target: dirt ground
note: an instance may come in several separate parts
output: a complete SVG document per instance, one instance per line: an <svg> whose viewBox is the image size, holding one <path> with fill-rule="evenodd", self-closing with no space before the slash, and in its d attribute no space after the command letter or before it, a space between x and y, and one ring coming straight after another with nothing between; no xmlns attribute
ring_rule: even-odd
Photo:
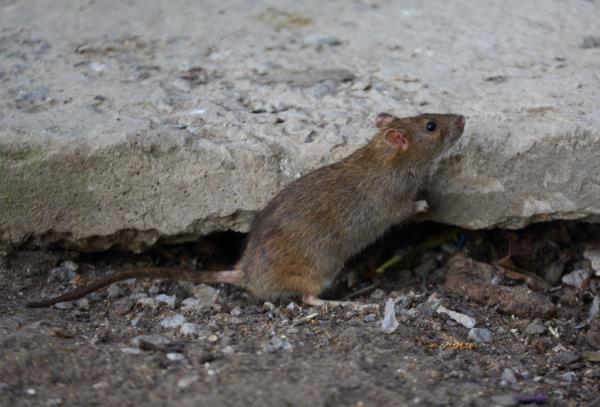
<svg viewBox="0 0 600 407"><path fill-rule="evenodd" d="M94 257L63 251L21 251L4 260L0 270L0 406L108 405L253 406L472 406L517 405L535 401L552 406L600 406L600 322L592 307L598 297L598 278L591 272L579 288L563 283L566 275L582 268L582 251L578 249L581 225L535 231L533 239L524 232L514 235L512 264L517 273L528 260L519 251L519 242L538 248L528 259L548 258L543 269L532 267L528 286L543 285L532 292L512 273L499 273L501 254L487 254L487 262L478 263L467 258L480 258L491 247L503 249L501 234L460 233L457 239L447 239L448 232L425 237L408 251L393 235L352 263L330 298L350 297L359 303L378 303L380 309L299 307L296 299L261 302L234 288L223 286L212 288L167 281L125 281L75 302L37 310L24 307L27 301L68 291L73 286L128 265L160 261L186 262L203 256L223 257L222 241L196 245L191 256L189 250L164 248L164 254L135 256L113 252ZM398 327L388 334L381 329L386 300L393 299ZM477 332L457 321L442 308L473 318ZM558 280L547 274L559 262ZM239 251L239 240L229 254L234 257ZM372 272L391 258L383 272ZM572 251L570 258L560 256ZM413 265L404 262L413 257Z"/></svg>

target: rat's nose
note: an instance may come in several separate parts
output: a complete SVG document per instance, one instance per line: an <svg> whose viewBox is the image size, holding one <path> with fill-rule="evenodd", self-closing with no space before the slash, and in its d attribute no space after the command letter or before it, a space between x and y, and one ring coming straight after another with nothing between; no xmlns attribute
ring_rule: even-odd
<svg viewBox="0 0 600 407"><path fill-rule="evenodd" d="M465 122L465 117L461 115L457 115L455 119L456 126L457 125L460 129L461 131L464 130Z"/></svg>

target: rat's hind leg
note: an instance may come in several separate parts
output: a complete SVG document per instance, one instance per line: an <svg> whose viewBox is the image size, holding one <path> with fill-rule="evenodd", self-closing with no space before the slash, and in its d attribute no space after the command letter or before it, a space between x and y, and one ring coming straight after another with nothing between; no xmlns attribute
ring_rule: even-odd
<svg viewBox="0 0 600 407"><path fill-rule="evenodd" d="M327 301L320 299L318 296L310 294L308 295L304 295L302 298L302 302L306 304L307 305L318 307L324 306L327 302Z"/></svg>

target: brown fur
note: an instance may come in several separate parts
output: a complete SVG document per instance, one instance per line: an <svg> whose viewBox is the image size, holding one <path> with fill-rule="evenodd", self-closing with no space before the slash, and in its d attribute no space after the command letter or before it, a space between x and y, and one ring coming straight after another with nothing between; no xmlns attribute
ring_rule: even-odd
<svg viewBox="0 0 600 407"><path fill-rule="evenodd" d="M316 297L331 284L347 259L372 242L392 225L405 221L415 213L415 197L431 162L463 133L464 121L463 116L428 114L402 119L381 113L376 122L379 131L369 143L339 162L315 170L289 184L272 199L253 221L244 255L233 272L209 273L164 269L159 273L146 269L137 270L136 277L181 279L209 283L221 282L239 285L258 297L265 298L293 293ZM391 147L384 139L389 129L401 131L407 137L408 147L405 151ZM92 291L113 282L132 277L119 274L97 282ZM57 298L28 305L43 306L66 300L66 295ZM70 295L68 300L79 298L91 291L84 287ZM436 131L427 131L426 124L432 120L437 126Z"/></svg>

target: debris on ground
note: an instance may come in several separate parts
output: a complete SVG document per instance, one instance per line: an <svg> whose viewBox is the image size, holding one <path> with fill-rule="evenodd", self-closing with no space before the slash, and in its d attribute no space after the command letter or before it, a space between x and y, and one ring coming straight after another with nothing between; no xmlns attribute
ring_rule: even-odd
<svg viewBox="0 0 600 407"><path fill-rule="evenodd" d="M555 307L549 298L540 293L532 291L525 286L518 286L510 287L494 284L495 271L494 267L468 258L463 255L456 255L448 261L448 271L444 287L447 292L462 296L482 305L489 306L496 306L498 310L507 314L523 317L551 316L555 311Z"/></svg>
<svg viewBox="0 0 600 407"><path fill-rule="evenodd" d="M212 404L215 392L235 404L241 399L263 405L285 404L301 390L311 405L358 405L359 401L385 405L517 405L553 403L557 405L593 405L600 390L600 281L592 268L593 256L564 227L533 227L537 230L442 233L422 244L412 235L409 249L373 250L369 259L350 265L352 276L323 297L334 300L353 298L346 306L308 307L296 297L259 301L236 287L196 285L165 280L121 282L68 304L44 309L25 309L22 303L41 295L68 291L73 275L66 272L48 281L47 271L66 266L58 253L38 270L30 263L26 278L13 278L21 269L7 261L0 268L0 348L0 404L14 405L21 396L34 405L51 405L50 400L60 400L63 405L79 405L112 388L124 389L130 402L152 404L147 394L164 394L173 400L191 396L196 404ZM108 260L81 257L76 260L76 279L92 280L89 270L96 276L158 260L147 254L135 264L114 265L113 253ZM379 274L376 269L392 252L403 257ZM204 259L198 263L216 270L230 267L211 264ZM168 248L189 261L184 248Z"/></svg>

